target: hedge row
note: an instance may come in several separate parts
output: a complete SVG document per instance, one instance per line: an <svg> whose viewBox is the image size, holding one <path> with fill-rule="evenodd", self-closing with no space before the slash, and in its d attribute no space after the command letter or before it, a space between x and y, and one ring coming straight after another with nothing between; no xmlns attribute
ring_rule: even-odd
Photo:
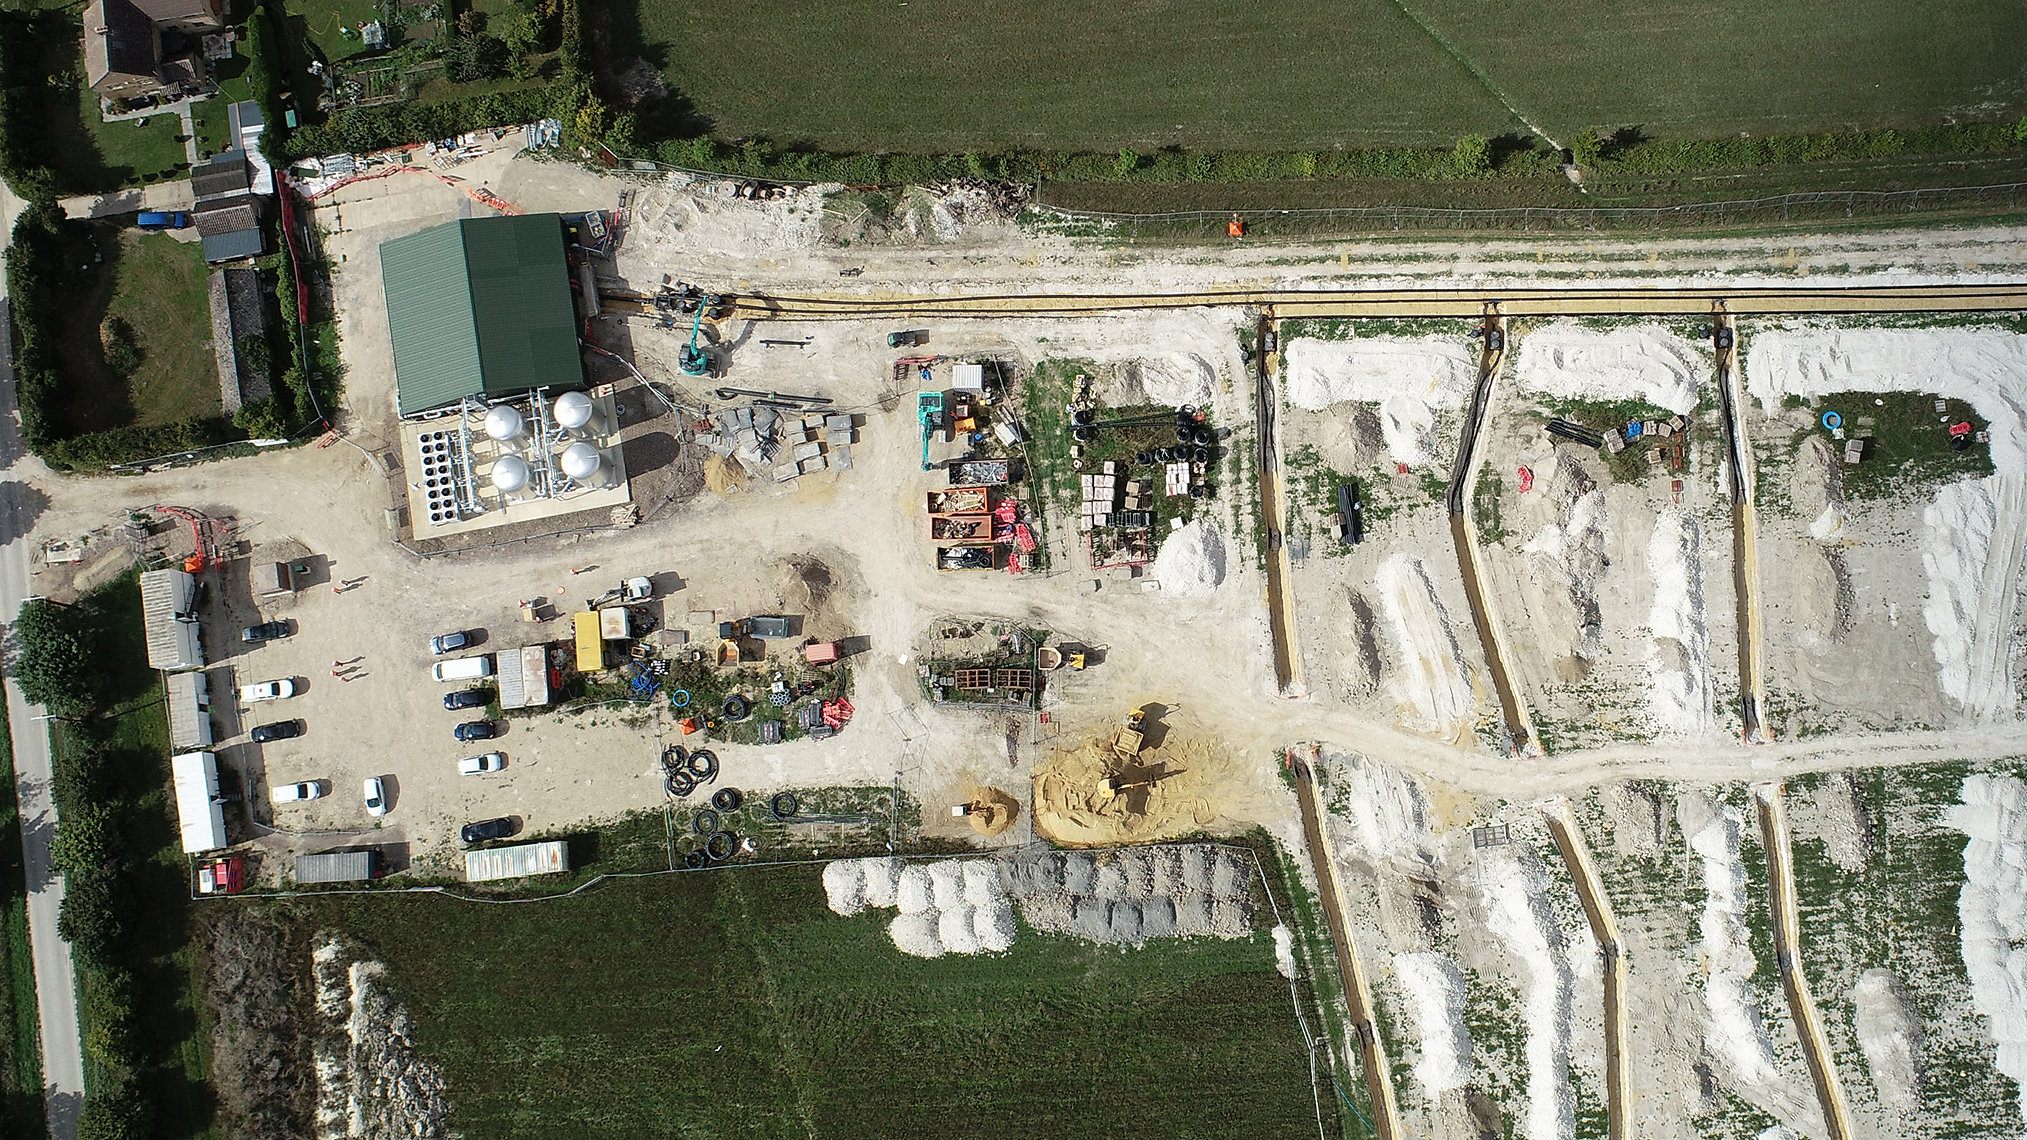
<svg viewBox="0 0 2027 1140"><path fill-rule="evenodd" d="M1171 149L1144 155L1128 149L1112 154L1044 152L933 154L852 154L777 147L764 139L728 144L708 137L666 140L645 149L659 162L680 168L756 178L868 185L916 184L966 177L1010 181L1191 183L1328 179L1376 179L1414 181L1541 176L1555 173L1568 156L1532 141L1511 136L1496 140L1466 137L1451 149L1371 148L1312 152L1194 152ZM1896 155L1989 153L2027 146L2027 120L1919 128L1750 138L1659 140L1586 131L1573 148L1578 165L1635 174L1731 169Z"/></svg>
<svg viewBox="0 0 2027 1140"><path fill-rule="evenodd" d="M1646 139L1592 129L1585 132L1571 147L1579 165L1594 166L1604 171L1643 174L1667 174L1716 169L1745 169L1819 162L1876 159L1904 155L1993 153L2027 145L2027 117L2017 121L1955 124L1906 129L1708 139Z"/></svg>

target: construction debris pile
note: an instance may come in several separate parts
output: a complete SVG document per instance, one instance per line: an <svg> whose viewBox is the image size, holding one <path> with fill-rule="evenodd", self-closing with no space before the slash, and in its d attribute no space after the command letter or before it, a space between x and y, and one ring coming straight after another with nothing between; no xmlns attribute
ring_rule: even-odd
<svg viewBox="0 0 2027 1140"><path fill-rule="evenodd" d="M948 859L925 864L880 857L828 863L822 874L828 905L837 914L851 917L869 908L899 910L888 929L899 950L918 957L1002 952L1010 948L1018 931L1012 909L1017 904L1028 926L1038 932L1067 934L1100 943L1137 945L1154 938L1187 937L1243 938L1253 930L1252 865L1244 853L1218 846L1201 844L1098 852L1059 852L1039 845L988 858Z"/></svg>
<svg viewBox="0 0 2027 1140"><path fill-rule="evenodd" d="M711 429L696 436L697 443L722 459L735 462L751 480L771 479L777 483L789 483L800 476L822 470L846 470L852 466L852 446L856 440L853 416L849 414L821 411L795 415L762 401L747 405L723 409L711 415L706 425ZM720 478L722 483L738 482Z"/></svg>

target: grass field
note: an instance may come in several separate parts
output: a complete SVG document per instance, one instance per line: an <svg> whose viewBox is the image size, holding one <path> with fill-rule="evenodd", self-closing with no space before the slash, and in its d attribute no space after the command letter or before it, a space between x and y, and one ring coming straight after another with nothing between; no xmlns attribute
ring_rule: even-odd
<svg viewBox="0 0 2027 1140"><path fill-rule="evenodd" d="M629 0L594 0L591 19L613 45L632 45L720 138L757 136L842 150L957 151L976 148L1270 150L1447 143L1465 132L1498 135L1539 125L1565 145L1582 126L1639 126L1651 135L1799 132L2013 117L2027 104L2027 10L2005 0L1947 0L1923 5L1857 0L1832 10L1794 0L1751 6L1635 0L1514 0L1491 11L1465 0L1225 3L1214 0L1134 0L1098 7L1061 1L835 0L819 5L757 0L731 19L713 8ZM609 72L626 68L635 49L620 46L602 57Z"/></svg>
<svg viewBox="0 0 2027 1140"><path fill-rule="evenodd" d="M62 285L59 308L64 316L59 351L73 394L65 410L67 435L131 424L152 425L219 412L220 396L210 338L208 273L199 244L99 223L89 229L90 240L76 242L71 252L81 271ZM123 377L107 362L101 335L101 325L109 316L124 319L131 328L141 356L132 374Z"/></svg>
<svg viewBox="0 0 2027 1140"><path fill-rule="evenodd" d="M416 1047L445 1071L455 1129L475 1138L607 1136L887 1137L988 1134L1000 1138L1303 1136L1317 1129L1306 1053L1269 940L1169 942L1129 951L1025 932L1006 956L909 959L894 948L877 911L846 920L828 912L815 865L695 873L621 883L573 899L500 907L424 897L319 900L283 906L307 930L344 929L389 967L389 980L415 1021Z"/></svg>

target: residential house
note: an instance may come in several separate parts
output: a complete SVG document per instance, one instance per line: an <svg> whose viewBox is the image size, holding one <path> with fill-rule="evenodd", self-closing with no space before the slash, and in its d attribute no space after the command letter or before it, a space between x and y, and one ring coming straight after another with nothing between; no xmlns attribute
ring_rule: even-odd
<svg viewBox="0 0 2027 1140"><path fill-rule="evenodd" d="M103 99L117 100L164 94L174 95L196 88L204 78L201 45L202 36L226 28L223 0L92 0L83 14L83 48L88 86Z"/></svg>

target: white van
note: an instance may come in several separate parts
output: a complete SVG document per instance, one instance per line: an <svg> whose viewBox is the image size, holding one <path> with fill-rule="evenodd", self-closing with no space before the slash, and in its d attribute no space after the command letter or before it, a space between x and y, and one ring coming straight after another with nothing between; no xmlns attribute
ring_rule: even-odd
<svg viewBox="0 0 2027 1140"><path fill-rule="evenodd" d="M441 682L452 682L476 680L492 676L494 672L492 655L479 655L439 662L432 667L432 673L435 679Z"/></svg>

